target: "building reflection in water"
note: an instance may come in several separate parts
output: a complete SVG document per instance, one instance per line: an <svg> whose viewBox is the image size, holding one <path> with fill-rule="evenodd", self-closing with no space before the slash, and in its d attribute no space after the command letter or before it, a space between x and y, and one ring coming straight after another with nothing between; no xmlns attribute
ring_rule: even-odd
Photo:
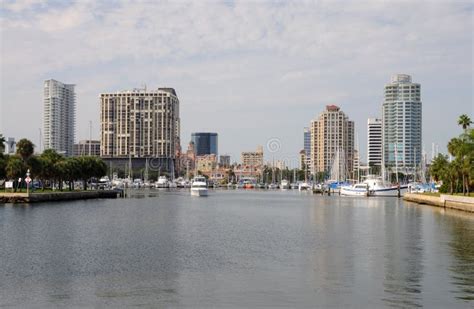
<svg viewBox="0 0 474 309"><path fill-rule="evenodd" d="M452 254L451 265L449 268L452 278L451 282L457 289L450 291L454 293L456 298L467 301L474 301L474 220L472 220L472 214L466 214L455 211L450 211L445 217L448 233L451 237L451 239L448 243ZM441 219L442 213L439 213L439 219Z"/></svg>
<svg viewBox="0 0 474 309"><path fill-rule="evenodd" d="M399 200L396 207L391 203L385 203L386 214L385 219L385 266L384 288L385 294L382 300L387 305L391 307L405 308L422 307L422 301L421 294L422 290L423 268L423 237L422 233L423 223L420 209L414 208L401 208Z"/></svg>

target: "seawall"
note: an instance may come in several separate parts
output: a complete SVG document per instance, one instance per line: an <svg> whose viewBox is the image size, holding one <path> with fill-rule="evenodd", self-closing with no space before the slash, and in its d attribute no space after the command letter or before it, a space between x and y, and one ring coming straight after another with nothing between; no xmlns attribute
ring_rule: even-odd
<svg viewBox="0 0 474 309"><path fill-rule="evenodd" d="M110 190L99 190L95 191L68 192L64 192L58 191L59 192L38 193L0 193L0 203L33 203L44 202L57 201L80 200L86 199L109 198L117 198L121 193L120 191Z"/></svg>
<svg viewBox="0 0 474 309"><path fill-rule="evenodd" d="M429 195L412 193L406 193L403 197L404 200L417 203L453 209L474 213L474 197L461 196L447 195L442 194L438 197Z"/></svg>

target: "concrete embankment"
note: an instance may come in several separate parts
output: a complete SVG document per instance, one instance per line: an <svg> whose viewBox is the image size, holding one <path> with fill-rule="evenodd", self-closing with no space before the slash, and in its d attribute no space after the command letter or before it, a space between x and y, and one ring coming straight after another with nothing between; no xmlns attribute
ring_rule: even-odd
<svg viewBox="0 0 474 309"><path fill-rule="evenodd" d="M404 200L421 204L425 204L435 206L460 210L474 213L474 197L447 195L434 196L430 195L410 193L408 193L403 196Z"/></svg>
<svg viewBox="0 0 474 309"><path fill-rule="evenodd" d="M45 202L56 201L79 200L87 199L108 198L116 198L120 196L121 192L113 190L99 190L97 191L66 192L31 193L0 193L0 203L30 203Z"/></svg>

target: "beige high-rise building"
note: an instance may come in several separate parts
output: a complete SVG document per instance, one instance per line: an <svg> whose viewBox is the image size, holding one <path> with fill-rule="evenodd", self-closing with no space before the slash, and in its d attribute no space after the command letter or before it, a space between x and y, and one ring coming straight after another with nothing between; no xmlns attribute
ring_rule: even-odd
<svg viewBox="0 0 474 309"><path fill-rule="evenodd" d="M263 147L258 145L257 150L258 151L252 152L242 152L241 155L241 161L243 166L260 167L264 166L263 165Z"/></svg>
<svg viewBox="0 0 474 309"><path fill-rule="evenodd" d="M104 93L100 94L101 108L101 157L108 159L134 159L160 158L160 168L169 169L180 149L180 132L179 101L174 88L158 88L158 90L149 91L142 89L112 93Z"/></svg>
<svg viewBox="0 0 474 309"><path fill-rule="evenodd" d="M350 177L353 170L354 158L354 122L349 120L345 113L341 111L339 107L334 105L327 105L325 111L319 115L319 117L311 122L311 171L313 175L319 172L324 172L328 173L331 180L345 180Z"/></svg>

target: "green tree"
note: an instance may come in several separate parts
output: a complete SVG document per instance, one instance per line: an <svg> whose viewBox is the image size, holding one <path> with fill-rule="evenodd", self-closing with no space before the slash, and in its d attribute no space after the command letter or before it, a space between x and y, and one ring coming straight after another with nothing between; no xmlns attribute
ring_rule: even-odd
<svg viewBox="0 0 474 309"><path fill-rule="evenodd" d="M65 159L53 149L47 149L41 154L39 158L41 162L42 166L42 171L40 175L40 179L42 180L42 187L44 191L46 180L50 181L51 186L54 186L54 182L57 178L58 180L59 172L57 169L57 162Z"/></svg>
<svg viewBox="0 0 474 309"><path fill-rule="evenodd" d="M463 114L459 117L458 122L458 123L461 127L462 125L463 130L466 130L472 123L472 122L469 116L465 114Z"/></svg>
<svg viewBox="0 0 474 309"><path fill-rule="evenodd" d="M8 179L13 179L16 184L17 181L19 177L23 178L26 172L26 167L22 159L18 156L10 156L6 165L6 175ZM15 187L15 193L16 191L17 186L13 186Z"/></svg>
<svg viewBox="0 0 474 309"><path fill-rule="evenodd" d="M16 154L20 155L24 162L25 161L34 153L34 145L30 140L26 139L20 139L16 145L17 148L16 153Z"/></svg>
<svg viewBox="0 0 474 309"><path fill-rule="evenodd" d="M430 169L430 173L433 178L437 182L442 180L446 176L447 170L449 163L447 159L447 156L441 155L443 154L438 154L438 155L432 162Z"/></svg>
<svg viewBox="0 0 474 309"><path fill-rule="evenodd" d="M3 134L0 134L0 154L3 154L5 151L5 147L4 143L6 142L5 136L4 138Z"/></svg>

